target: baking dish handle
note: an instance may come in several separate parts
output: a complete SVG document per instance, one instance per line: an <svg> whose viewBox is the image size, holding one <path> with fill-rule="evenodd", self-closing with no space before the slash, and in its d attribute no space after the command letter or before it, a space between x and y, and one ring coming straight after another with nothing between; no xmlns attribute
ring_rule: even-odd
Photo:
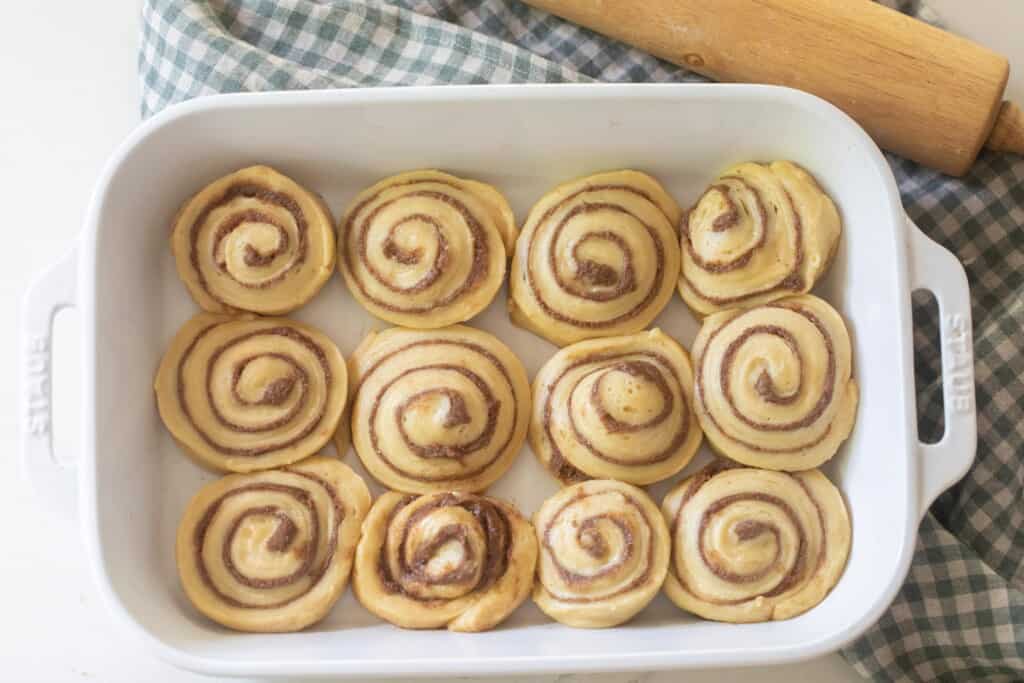
<svg viewBox="0 0 1024 683"><path fill-rule="evenodd" d="M967 472L974 460L977 444L977 431L974 376L974 361L969 287L965 271L957 257L925 235L908 217L908 246L912 290L929 290L938 303L945 430L941 440L933 444L920 443L919 516L923 516L937 496L961 479Z"/></svg>
<svg viewBox="0 0 1024 683"><path fill-rule="evenodd" d="M21 354L20 361L21 381L19 418L21 433L22 469L40 498L56 501L51 505L66 517L73 517L77 508L77 482L74 464L65 459L58 459L53 446L52 423L52 340L54 319L59 310L76 306L77 248L73 250L35 279L24 296L21 315Z"/></svg>

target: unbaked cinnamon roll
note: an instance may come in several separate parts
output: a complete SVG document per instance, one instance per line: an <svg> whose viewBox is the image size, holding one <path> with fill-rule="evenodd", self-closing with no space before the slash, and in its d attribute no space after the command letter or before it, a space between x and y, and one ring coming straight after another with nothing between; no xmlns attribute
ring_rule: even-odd
<svg viewBox="0 0 1024 683"><path fill-rule="evenodd" d="M680 482L665 498L662 510L669 524L673 541L672 566L665 584L667 595L681 608L708 619L731 622L755 622L786 619L796 616L819 604L838 581L844 569L851 542L851 527L843 498L834 485L817 470L787 473L747 468L734 468L715 462L706 469Z"/></svg>
<svg viewBox="0 0 1024 683"><path fill-rule="evenodd" d="M534 381L534 404L529 436L533 452L564 485L592 477L614 479L644 486L676 474L692 459L701 442L701 430L692 409L693 373L687 352L673 339L657 329L625 336L579 342L562 349L541 368Z"/></svg>
<svg viewBox="0 0 1024 683"><path fill-rule="evenodd" d="M340 351L328 337L313 328L284 318L232 317L201 312L190 320L176 334L162 360L154 383L159 411L167 428L184 449L204 465L223 471L246 472L276 467L298 461L319 451L332 437L340 421L347 394L347 370Z"/></svg>
<svg viewBox="0 0 1024 683"><path fill-rule="evenodd" d="M510 282L509 310L512 321L556 344L564 345L585 339L634 333L648 326L669 301L679 271L678 224L681 209L654 178L635 171L625 170L588 176L556 187L534 206L517 241Z"/></svg>
<svg viewBox="0 0 1024 683"><path fill-rule="evenodd" d="M350 292L371 314L395 324L418 329L435 329L470 319L490 304L504 280L507 260L515 238L514 216L505 198L492 186L431 170L406 172L381 181L359 194L340 222L339 243L339 267Z"/></svg>
<svg viewBox="0 0 1024 683"><path fill-rule="evenodd" d="M644 491L628 484L610 480L591 480L564 488L543 503L533 518L540 548L533 598L542 611L561 623L576 627L608 627L626 622L646 606L660 590L668 569L670 542L667 526L657 507Z"/></svg>
<svg viewBox="0 0 1024 683"><path fill-rule="evenodd" d="M251 166L227 175L209 184L184 204L173 222L172 247L179 274L196 303L206 311L229 314L241 310L265 314L283 314L298 308L314 296L327 281L334 269L336 253L333 219L322 199L286 176L267 166Z"/></svg>
<svg viewBox="0 0 1024 683"><path fill-rule="evenodd" d="M510 504L493 498L464 493L442 492L421 496L389 492L378 498L365 522L355 561L353 588L358 600L374 614L400 627L418 629L447 627L450 631L471 632L490 630L505 620L529 596L537 557L537 545L532 525Z"/></svg>
<svg viewBox="0 0 1024 683"><path fill-rule="evenodd" d="M368 472L385 486L412 494L439 491L482 491L508 470L526 438L530 411L530 389L525 369L508 347L488 333L461 325L430 331L393 328L369 336L355 351L350 362L355 393L351 421L352 444Z"/></svg>
<svg viewBox="0 0 1024 683"><path fill-rule="evenodd" d="M322 619L342 594L347 583L363 519L370 508L370 494L364 482L353 471L336 459L318 456L278 470L226 476L203 487L189 503L177 531L176 556L180 579L187 597L199 611L216 622L236 630L256 632L283 632L300 630Z"/></svg>
<svg viewBox="0 0 1024 683"><path fill-rule="evenodd" d="M681 277L678 285L683 299L699 316L730 308L752 306L794 294L808 292L832 262L841 232L841 221L835 205L810 174L792 162L777 161L769 164L743 163L727 169L704 193L686 215L681 225Z"/></svg>
<svg viewBox="0 0 1024 683"><path fill-rule="evenodd" d="M828 303L812 295L799 295L750 309L736 309L707 316L692 348L695 361L696 411L705 435L716 451L733 460L750 466L781 470L811 469L830 459L852 431L858 400L858 390L852 375L852 355L850 339L843 319Z"/></svg>

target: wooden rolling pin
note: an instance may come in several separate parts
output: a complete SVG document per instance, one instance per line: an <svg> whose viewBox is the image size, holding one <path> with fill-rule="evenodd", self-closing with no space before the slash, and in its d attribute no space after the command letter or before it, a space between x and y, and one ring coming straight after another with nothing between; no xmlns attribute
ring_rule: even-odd
<svg viewBox="0 0 1024 683"><path fill-rule="evenodd" d="M1024 153L1024 112L1012 103L1002 101L1009 70L1007 59L985 48L869 0L524 0L533 5L719 81L781 84L803 89L832 102L857 120L882 147L952 175L961 175L969 169L983 145L994 150Z"/></svg>

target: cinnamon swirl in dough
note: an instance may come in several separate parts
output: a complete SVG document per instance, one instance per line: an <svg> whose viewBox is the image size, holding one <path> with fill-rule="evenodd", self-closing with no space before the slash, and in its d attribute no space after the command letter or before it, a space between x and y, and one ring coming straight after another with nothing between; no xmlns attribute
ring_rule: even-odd
<svg viewBox="0 0 1024 683"><path fill-rule="evenodd" d="M517 242L510 281L509 310L512 321L560 346L590 338L621 335L640 331L649 325L669 301L679 270L679 207L654 178L633 170L597 174L562 184L547 194L533 207Z"/></svg>
<svg viewBox="0 0 1024 683"><path fill-rule="evenodd" d="M852 431L858 400L858 388L852 377L852 355L850 339L843 319L828 303L812 295L799 295L749 309L735 309L707 316L693 346L696 391L695 402L697 416L711 445L721 454L746 465L779 470L800 470L813 468L830 459Z"/></svg>
<svg viewBox="0 0 1024 683"><path fill-rule="evenodd" d="M679 483L665 498L662 509L669 524L673 541L672 566L665 584L667 595L681 608L708 619L731 622L753 622L789 619L819 604L838 581L844 569L851 544L851 527L843 498L834 485L817 470L787 473L747 468L731 468L718 462Z"/></svg>
<svg viewBox="0 0 1024 683"><path fill-rule="evenodd" d="M190 501L178 528L176 547L177 566L184 591L195 607L209 618L232 629L256 632L298 631L322 619L340 597L347 583L363 519L370 507L370 494L364 482L350 469L336 459L316 456L282 469L226 476L203 487Z"/></svg>
<svg viewBox="0 0 1024 683"><path fill-rule="evenodd" d="M265 314L283 314L300 307L315 295L329 278L334 268L336 253L333 219L321 198L268 166L251 166L227 175L211 183L185 203L173 221L172 246L179 274L196 303L205 310L216 313L230 313L242 310Z"/></svg>
<svg viewBox="0 0 1024 683"><path fill-rule="evenodd" d="M435 330L411 330L396 327L368 336L354 353L350 362L355 393L351 420L352 445L370 474L388 488L411 493L442 491L482 491L509 469L525 439L530 415L530 389L525 369L507 346L488 333L464 325Z"/></svg>
<svg viewBox="0 0 1024 683"><path fill-rule="evenodd" d="M340 351L326 335L308 326L284 318L233 317L201 312L186 323L173 339L162 360L154 383L161 419L181 446L202 464L219 470L243 472L272 468L298 461L319 451L331 439L339 423L346 400L348 372Z"/></svg>
<svg viewBox="0 0 1024 683"><path fill-rule="evenodd" d="M376 501L363 526L363 536L357 549L352 588L360 602L374 614L400 627L420 629L447 627L450 631L475 632L492 629L507 618L530 594L538 547L532 526L511 504L493 498L464 493L442 492L421 496L387 492Z"/></svg>
<svg viewBox="0 0 1024 683"><path fill-rule="evenodd" d="M728 168L704 193L682 221L680 294L692 310L701 316L730 308L752 306L790 295L808 292L831 263L841 234L841 221L835 205L810 174L792 162L778 161L768 164L749 162Z"/></svg>
<svg viewBox="0 0 1024 683"><path fill-rule="evenodd" d="M564 485L588 478L610 478L642 486L670 477L682 469L692 458L701 443L701 430L692 409L693 373L688 354L675 340L657 329L636 334L578 342L560 350L539 371L534 382L534 404L529 436L532 449L541 461Z"/></svg>
<svg viewBox="0 0 1024 683"><path fill-rule="evenodd" d="M576 627L608 627L626 622L646 606L659 591L667 573L670 553L670 539L665 521L657 507L644 491L625 483L609 480L591 480L563 488L543 503L533 519L540 546L536 582L532 598L543 612L561 623Z"/></svg>
<svg viewBox="0 0 1024 683"><path fill-rule="evenodd" d="M492 186L431 170L406 172L381 181L359 194L341 220L339 236L339 267L350 292L370 313L393 324L420 329L438 328L468 320L488 306L503 282L515 235L514 216L505 198Z"/></svg>

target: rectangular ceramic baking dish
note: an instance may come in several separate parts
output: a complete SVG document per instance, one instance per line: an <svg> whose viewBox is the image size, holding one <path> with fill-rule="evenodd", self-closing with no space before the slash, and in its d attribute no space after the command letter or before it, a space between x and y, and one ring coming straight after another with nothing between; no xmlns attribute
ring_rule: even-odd
<svg viewBox="0 0 1024 683"><path fill-rule="evenodd" d="M934 497L964 474L973 459L976 444L968 287L957 259L924 236L905 216L891 170L869 137L843 113L823 101L790 89L743 85L548 85L385 89L215 96L179 105L144 123L119 149L97 185L80 240L69 255L41 276L26 296L23 320L23 450L25 469L47 503L77 516L100 591L117 619L165 659L192 670L221 675L349 676L634 670L776 663L805 658L839 648L872 624L889 604L908 570L920 516ZM606 630L574 630L550 621L528 603L500 628L483 634L403 631L378 621L347 594L325 621L304 633L250 636L221 629L192 610L178 585L171 540L185 502L210 475L180 454L159 420L152 395L152 376L165 345L193 310L168 250L168 227L179 202L212 179L244 165L269 162L323 195L337 215L357 191L384 176L409 168L436 167L494 184L507 194L520 217L543 192L560 181L602 169L633 167L655 174L684 206L693 201L716 173L735 161L791 158L811 170L840 207L845 228L836 263L817 289L845 315L852 331L862 402L853 436L825 469L847 498L854 530L848 568L823 604L794 620L735 626L691 619L661 597L627 626ZM49 353L54 312L70 305L81 310L83 386L80 454L74 466L61 466L50 444ZM941 311L946 435L937 445L919 444L916 434L910 295L917 288L933 291ZM337 276L314 301L295 316L330 333L347 356L375 322L350 298ZM525 449L513 469L493 490L531 513L556 487ZM508 323L503 294L473 323L498 334L521 356L532 375L555 348ZM656 323L689 345L698 326L677 296Z"/></svg>

